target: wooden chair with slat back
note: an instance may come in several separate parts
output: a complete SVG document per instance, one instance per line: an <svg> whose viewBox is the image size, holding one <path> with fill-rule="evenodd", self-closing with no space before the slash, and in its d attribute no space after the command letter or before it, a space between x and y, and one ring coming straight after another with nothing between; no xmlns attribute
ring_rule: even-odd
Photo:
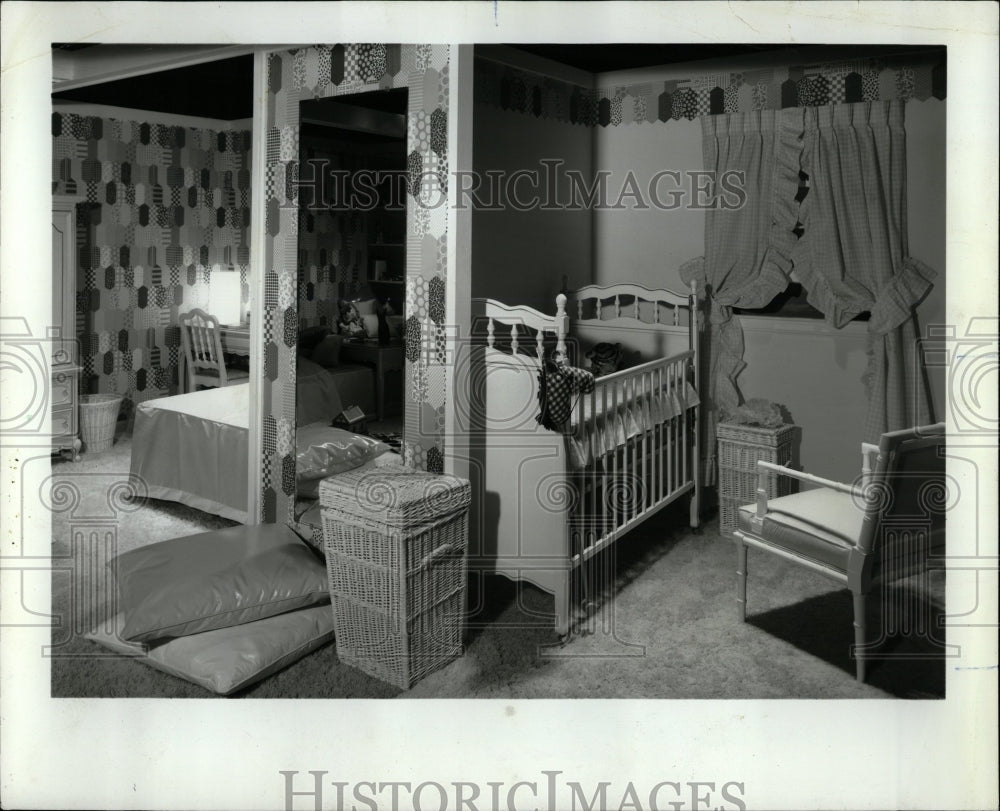
<svg viewBox="0 0 1000 811"><path fill-rule="evenodd" d="M932 557L944 555L944 514L948 499L945 471L945 425L939 424L884 433L878 445L862 443L863 467L858 483L841 483L764 462L757 462L760 477L756 503L739 507L737 519L737 599L740 619L746 619L747 547L752 546L824 575L842 584L853 594L856 678L865 681L865 655L870 646L866 624L867 597L875 584L892 582L926 568ZM820 487L777 498L768 498L767 478L782 474Z"/></svg>
<svg viewBox="0 0 1000 811"><path fill-rule="evenodd" d="M223 387L248 380L249 375L246 371L226 368L223 355L220 331L218 321L215 317L199 309L193 309L180 316L182 346L186 367L186 391L195 391L199 385L209 387Z"/></svg>

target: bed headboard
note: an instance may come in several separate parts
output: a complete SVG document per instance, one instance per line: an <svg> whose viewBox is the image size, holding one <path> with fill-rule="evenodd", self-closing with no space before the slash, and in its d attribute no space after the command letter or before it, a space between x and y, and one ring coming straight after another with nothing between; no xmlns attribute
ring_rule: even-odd
<svg viewBox="0 0 1000 811"><path fill-rule="evenodd" d="M566 293L566 306L570 321L568 331L582 356L594 344L604 341L622 344L627 366L694 347L698 331L697 287L693 283L690 292L681 294L667 289L652 290L636 284L624 283L604 286L590 285Z"/></svg>
<svg viewBox="0 0 1000 811"><path fill-rule="evenodd" d="M644 316L651 319L651 323L678 326L686 326L696 299L696 286L694 285L689 293L680 294L666 289L651 290L636 284L625 283L605 286L589 285L566 293L572 316L578 320L592 319L605 320L624 318L642 320ZM621 303L623 299L631 299L625 304ZM664 311L671 314L665 318Z"/></svg>
<svg viewBox="0 0 1000 811"><path fill-rule="evenodd" d="M553 316L544 314L533 308L525 305L509 305L490 299L473 299L473 334L480 336L487 347L508 352L513 355L530 355L536 358L542 357L547 336L555 339L557 348L565 352L565 339L568 326L568 317L566 313L566 295L560 294L557 298L557 314Z"/></svg>

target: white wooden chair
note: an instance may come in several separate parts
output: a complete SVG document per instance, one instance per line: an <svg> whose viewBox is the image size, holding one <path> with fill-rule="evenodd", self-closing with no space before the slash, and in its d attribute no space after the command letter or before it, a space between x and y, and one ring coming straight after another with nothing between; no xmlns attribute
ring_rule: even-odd
<svg viewBox="0 0 1000 811"><path fill-rule="evenodd" d="M945 426L941 423L883 434L878 446L862 443L864 464L858 484L840 483L762 461L758 462L760 477L756 503L738 509L738 528L734 534L738 546L737 595L740 619L746 620L747 547L752 546L827 576L851 590L854 606L856 680L865 681L865 653L867 649L866 600L875 583L887 583L925 568L931 555L943 555L946 490L944 446ZM774 475L785 475L820 486L792 495L768 499L767 479Z"/></svg>
<svg viewBox="0 0 1000 811"><path fill-rule="evenodd" d="M180 315L182 350L185 363L185 372L183 381L184 391L195 391L199 385L207 387L223 387L245 381L249 378L248 372L237 369L227 369L224 362L219 325L216 318L199 309L194 309Z"/></svg>

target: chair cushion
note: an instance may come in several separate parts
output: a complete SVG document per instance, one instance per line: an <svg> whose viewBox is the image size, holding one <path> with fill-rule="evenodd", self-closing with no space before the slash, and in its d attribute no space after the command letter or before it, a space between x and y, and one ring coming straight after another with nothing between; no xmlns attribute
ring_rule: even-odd
<svg viewBox="0 0 1000 811"><path fill-rule="evenodd" d="M743 532L777 546L846 572L849 552L855 547L860 536L864 512L850 495L826 488L818 488L768 500L768 508L761 528L755 529L752 519L756 516L756 504L741 506L738 510L738 527Z"/></svg>

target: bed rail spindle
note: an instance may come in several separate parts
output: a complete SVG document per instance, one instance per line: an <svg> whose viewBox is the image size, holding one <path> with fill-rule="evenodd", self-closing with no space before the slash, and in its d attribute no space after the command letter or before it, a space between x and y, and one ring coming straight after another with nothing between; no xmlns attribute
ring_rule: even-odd
<svg viewBox="0 0 1000 811"><path fill-rule="evenodd" d="M579 488L577 495L577 508L580 522L583 549L589 546L589 514L587 509L590 483L589 466L587 462L586 441L588 434L586 422L586 416L585 395L580 395L578 402L577 413L578 413L575 433L577 437L580 452L583 456L583 463L578 470Z"/></svg>
<svg viewBox="0 0 1000 811"><path fill-rule="evenodd" d="M597 386L589 394L591 404L588 421L586 434L588 442L587 453L588 463L587 467L590 479L590 508L588 512L588 520L592 538L592 543L596 543L598 535L597 489L599 456L594 437L596 437L597 423L596 415L597 411Z"/></svg>
<svg viewBox="0 0 1000 811"><path fill-rule="evenodd" d="M611 505L611 532L613 533L618 527L618 505L617 492L619 484L618 477L618 449L616 446L612 451L611 467L614 472L611 477L611 481L614 488L613 501ZM618 380L611 383L611 412L614 416L615 424L612 425L612 429L617 436L618 430L617 421L619 417L618 408ZM617 437L614 444L618 446Z"/></svg>
<svg viewBox="0 0 1000 811"><path fill-rule="evenodd" d="M658 407L658 419L656 425L656 457L654 463L654 470L655 490L658 499L663 498L663 417L664 413L663 392L663 367L659 366L656 370L655 377L655 391Z"/></svg>
<svg viewBox="0 0 1000 811"><path fill-rule="evenodd" d="M603 486L600 500L601 508L601 537L605 536L608 531L608 521L609 513L608 496L609 472L610 462L604 441L602 443L602 471L604 475L602 480ZM601 417L603 436L609 430L608 409L608 385L601 386L602 394L602 402Z"/></svg>
<svg viewBox="0 0 1000 811"><path fill-rule="evenodd" d="M641 453L642 464L643 498L642 507L644 512L648 507L650 494L648 486L649 476L649 470L647 460L647 454L651 449L647 443L647 436L649 432L650 416L646 409L649 404L647 388L647 382L652 372L646 372L641 376L640 399L642 416Z"/></svg>
<svg viewBox="0 0 1000 811"><path fill-rule="evenodd" d="M683 362L678 362L677 366L679 382L679 393L682 410L680 427L682 434L681 448L680 450L682 469L682 481L686 482L688 478L688 455L686 451L688 443L687 422L688 418L687 401L686 378Z"/></svg>
<svg viewBox="0 0 1000 811"><path fill-rule="evenodd" d="M516 323L511 325L511 349L512 355L517 355L519 346L518 337L518 327Z"/></svg>
<svg viewBox="0 0 1000 811"><path fill-rule="evenodd" d="M674 463L676 440L676 416L671 416L668 440L667 479L667 495L671 494L675 487L675 472ZM673 375L673 366L667 366L668 390L672 401L676 382Z"/></svg>
<svg viewBox="0 0 1000 811"><path fill-rule="evenodd" d="M663 498L663 451L664 441L663 418L664 411L663 392L663 366L657 368L657 385L656 394L659 407L659 418L657 422L656 469L656 490L658 498Z"/></svg>
<svg viewBox="0 0 1000 811"><path fill-rule="evenodd" d="M631 428L626 421L627 436L623 461L623 465L626 469L626 474L629 478L627 491L628 497L623 514L621 523L624 524L631 520L634 511L635 495L634 491L636 470L635 462L636 444L635 437L631 436ZM634 376L622 381L623 402L626 413L631 413Z"/></svg>
<svg viewBox="0 0 1000 811"><path fill-rule="evenodd" d="M556 296L556 305L557 309L555 322L556 336L556 349L560 354L562 358L566 358L566 347L565 340L568 333L569 317L566 311L567 297L562 292ZM539 356L541 359L541 342L539 345ZM541 332L538 339L541 341Z"/></svg>
<svg viewBox="0 0 1000 811"><path fill-rule="evenodd" d="M488 348L493 349L495 345L495 324L493 318L489 317L487 321L487 337L486 339Z"/></svg>

